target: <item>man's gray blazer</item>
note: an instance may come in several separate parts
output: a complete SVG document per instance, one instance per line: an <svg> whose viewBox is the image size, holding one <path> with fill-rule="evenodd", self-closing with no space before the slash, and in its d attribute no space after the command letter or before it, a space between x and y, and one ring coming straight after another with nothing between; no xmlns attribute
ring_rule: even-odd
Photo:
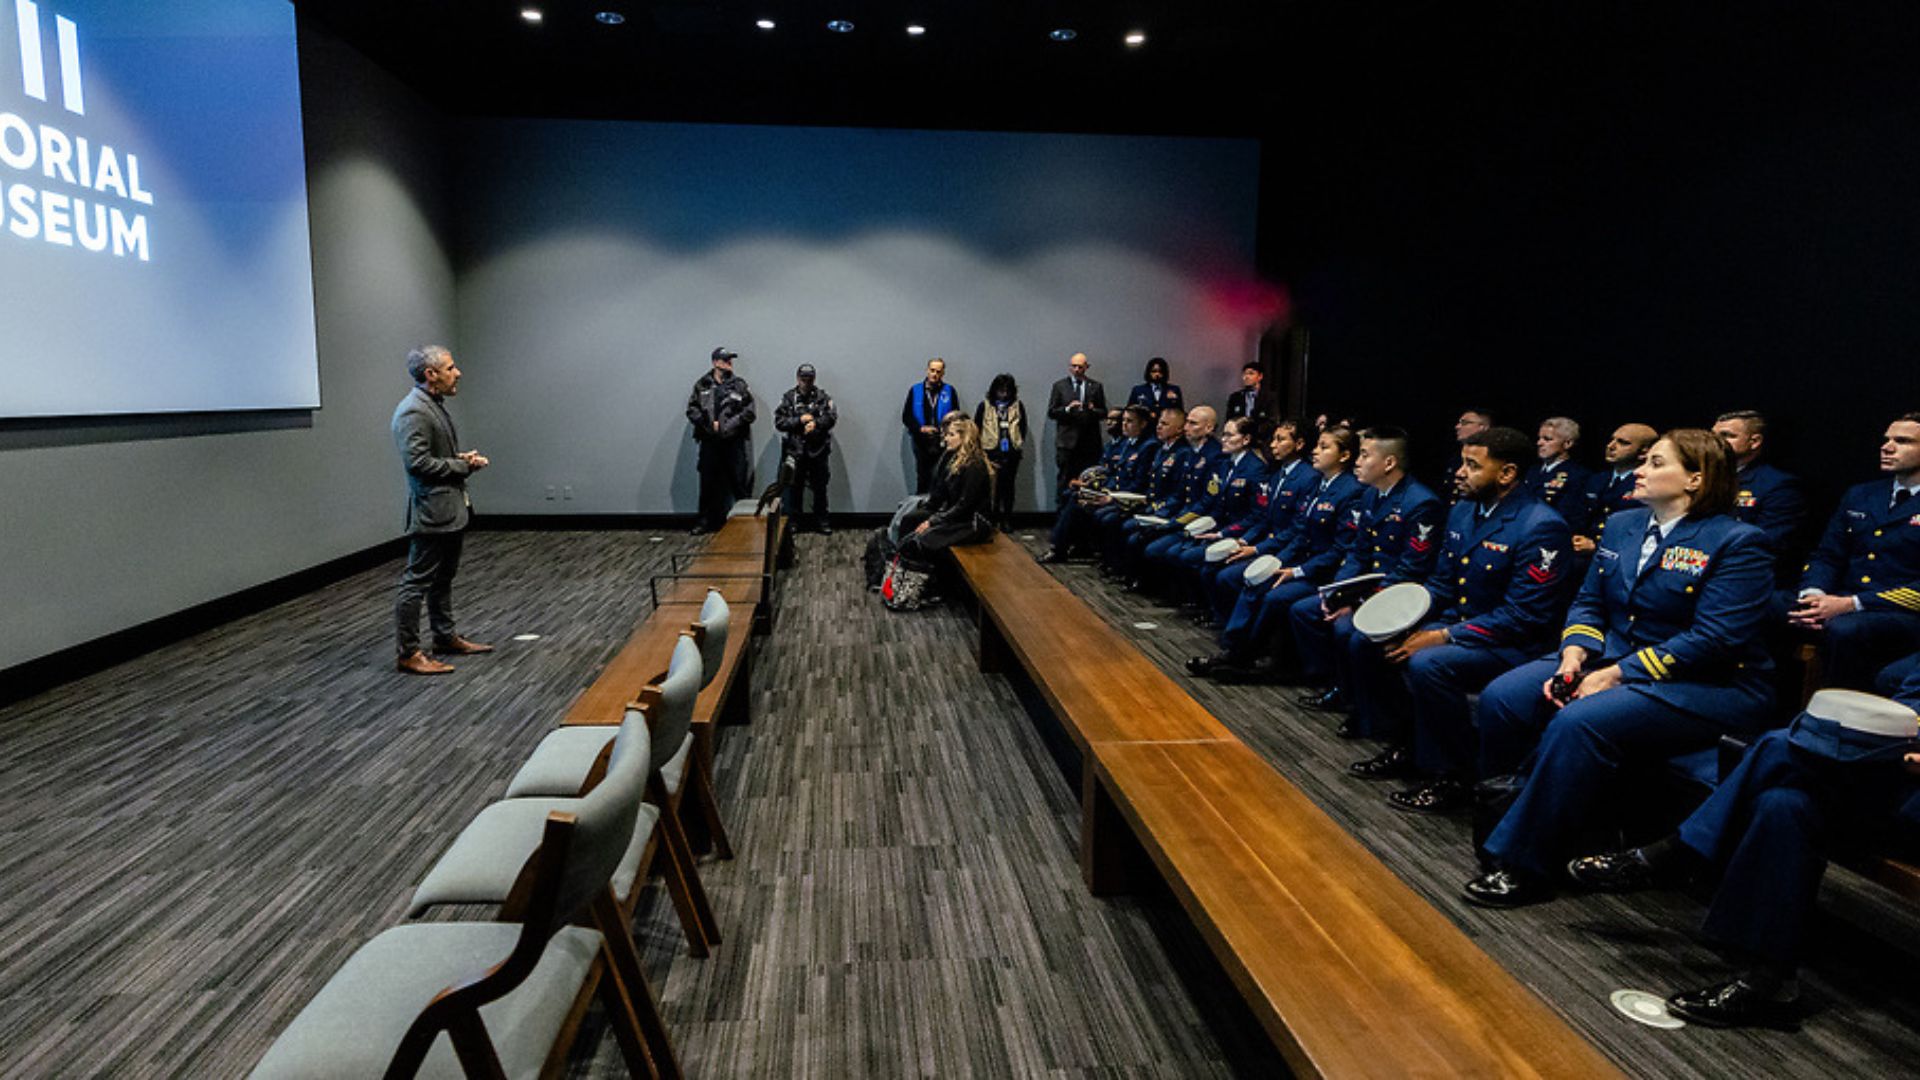
<svg viewBox="0 0 1920 1080"><path fill-rule="evenodd" d="M409 534L457 532L468 525L470 513L465 484L472 467L454 455L458 452L457 434L447 413L423 388L416 387L397 405L390 427L407 477L409 492L405 531Z"/></svg>

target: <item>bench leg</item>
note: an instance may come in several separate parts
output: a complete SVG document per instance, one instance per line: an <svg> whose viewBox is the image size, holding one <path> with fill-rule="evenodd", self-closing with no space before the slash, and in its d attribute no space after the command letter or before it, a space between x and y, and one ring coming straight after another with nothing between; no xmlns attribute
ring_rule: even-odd
<svg viewBox="0 0 1920 1080"><path fill-rule="evenodd" d="M738 671L731 686L722 702L716 718L718 723L743 725L750 723L754 649L750 646L741 654Z"/></svg>
<svg viewBox="0 0 1920 1080"><path fill-rule="evenodd" d="M1115 895L1134 891L1149 867L1146 855L1110 796L1099 782L1090 757L1082 763L1082 809L1080 859L1083 879L1090 893L1096 896Z"/></svg>
<svg viewBox="0 0 1920 1080"><path fill-rule="evenodd" d="M1003 635L982 605L976 608L975 616L979 632L978 657L978 670L984 674L999 674L1005 672L1010 658L1008 646Z"/></svg>

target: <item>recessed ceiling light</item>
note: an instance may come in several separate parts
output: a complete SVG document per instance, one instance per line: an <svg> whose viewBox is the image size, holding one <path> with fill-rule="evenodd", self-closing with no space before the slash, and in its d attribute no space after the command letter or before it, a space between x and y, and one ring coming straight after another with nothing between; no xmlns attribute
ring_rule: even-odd
<svg viewBox="0 0 1920 1080"><path fill-rule="evenodd" d="M1147 40L1147 35L1141 31L1133 31L1126 34L1124 38L1125 44L1130 47L1138 47L1144 45Z"/></svg>
<svg viewBox="0 0 1920 1080"><path fill-rule="evenodd" d="M756 26L762 30L773 30L776 26L775 20L763 18L756 21Z"/></svg>
<svg viewBox="0 0 1920 1080"><path fill-rule="evenodd" d="M1058 28L1050 32L1048 36L1054 41L1059 42L1068 42L1074 40L1077 36L1077 31L1070 28Z"/></svg>
<svg viewBox="0 0 1920 1080"><path fill-rule="evenodd" d="M539 8L527 7L520 10L520 17L527 23L537 25L543 22L543 13Z"/></svg>
<svg viewBox="0 0 1920 1080"><path fill-rule="evenodd" d="M599 23L610 26L622 25L626 20L624 14L614 11L601 11L596 13L595 18Z"/></svg>
<svg viewBox="0 0 1920 1080"><path fill-rule="evenodd" d="M854 24L850 21L842 19L836 19L828 22L826 26L830 31L843 34L852 32L855 28Z"/></svg>
<svg viewBox="0 0 1920 1080"><path fill-rule="evenodd" d="M906 33L911 36L920 36L926 34L926 26L915 24L911 24L906 27Z"/></svg>

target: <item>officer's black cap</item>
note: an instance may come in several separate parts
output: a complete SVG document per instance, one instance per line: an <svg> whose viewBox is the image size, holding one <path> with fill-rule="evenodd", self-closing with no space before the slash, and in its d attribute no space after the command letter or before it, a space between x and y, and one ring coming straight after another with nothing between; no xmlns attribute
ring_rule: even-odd
<svg viewBox="0 0 1920 1080"><path fill-rule="evenodd" d="M716 347L712 352L711 357L712 361L726 360L730 361L737 358L737 353L724 347Z"/></svg>

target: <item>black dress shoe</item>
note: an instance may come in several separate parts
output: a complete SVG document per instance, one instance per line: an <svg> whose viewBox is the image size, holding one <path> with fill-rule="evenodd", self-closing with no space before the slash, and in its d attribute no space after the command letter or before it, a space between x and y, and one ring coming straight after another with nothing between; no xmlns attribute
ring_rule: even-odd
<svg viewBox="0 0 1920 1080"><path fill-rule="evenodd" d="M818 525L815 530L820 536L832 536L833 530L831 524L823 520Z"/></svg>
<svg viewBox="0 0 1920 1080"><path fill-rule="evenodd" d="M1451 813L1465 808L1471 804L1471 788L1457 780L1441 779L1414 789L1390 793L1387 798L1392 807L1406 812L1437 815Z"/></svg>
<svg viewBox="0 0 1920 1080"><path fill-rule="evenodd" d="M1228 658L1223 654L1209 656L1197 655L1189 658L1185 664L1186 670L1191 674L1198 676L1207 676L1213 674L1216 669L1228 666Z"/></svg>
<svg viewBox="0 0 1920 1080"><path fill-rule="evenodd" d="M1324 690L1310 690L1297 696L1296 701L1303 708L1314 711L1344 713L1350 708L1344 696L1336 687Z"/></svg>
<svg viewBox="0 0 1920 1080"><path fill-rule="evenodd" d="M1780 1001L1741 978L1727 983L1674 994L1666 1000L1669 1012L1689 1022L1715 1028L1763 1027L1787 1031L1798 1030L1802 1009L1798 1001Z"/></svg>
<svg viewBox="0 0 1920 1080"><path fill-rule="evenodd" d="M1374 757L1349 765L1349 773L1362 779L1373 780L1404 779L1414 777L1415 771L1412 756L1403 746L1391 746Z"/></svg>
<svg viewBox="0 0 1920 1080"><path fill-rule="evenodd" d="M1340 723L1335 730L1337 737L1347 740L1356 740L1366 737L1357 718L1349 716Z"/></svg>
<svg viewBox="0 0 1920 1080"><path fill-rule="evenodd" d="M1571 860L1567 866L1567 875L1576 884L1591 891L1615 893L1631 892L1657 884L1662 876L1642 855L1638 848L1625 851L1588 856Z"/></svg>
<svg viewBox="0 0 1920 1080"><path fill-rule="evenodd" d="M1482 907L1503 909L1518 908L1551 899L1553 894L1550 885L1514 871L1496 869L1470 881L1463 886L1463 896L1469 902Z"/></svg>

